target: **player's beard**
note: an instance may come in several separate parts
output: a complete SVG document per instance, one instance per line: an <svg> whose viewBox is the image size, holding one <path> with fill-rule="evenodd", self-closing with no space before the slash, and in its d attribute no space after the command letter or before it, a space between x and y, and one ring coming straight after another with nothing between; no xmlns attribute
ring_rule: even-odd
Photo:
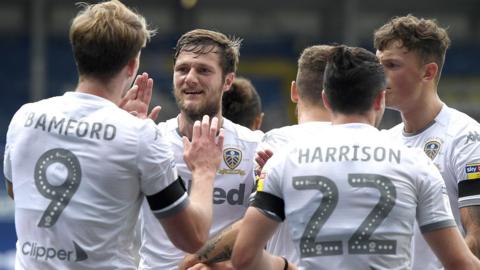
<svg viewBox="0 0 480 270"><path fill-rule="evenodd" d="M177 91L174 90L174 94L177 105L183 115L187 117L192 124L195 121L199 120L201 121L204 115L208 115L211 118L217 115L220 111L220 101L215 98L206 98L205 102L197 106L189 106L185 105L184 101L181 97L177 95Z"/></svg>

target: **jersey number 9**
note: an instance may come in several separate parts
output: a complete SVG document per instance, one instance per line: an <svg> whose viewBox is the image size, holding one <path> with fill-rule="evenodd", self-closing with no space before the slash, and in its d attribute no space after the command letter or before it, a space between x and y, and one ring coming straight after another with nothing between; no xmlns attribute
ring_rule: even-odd
<svg viewBox="0 0 480 270"><path fill-rule="evenodd" d="M36 186L40 194L51 201L47 208L44 212L38 224L39 227L52 227L57 221L62 212L68 204L80 185L81 179L81 168L77 157L69 150L59 148L55 148L46 152L40 157L35 166L34 178ZM49 182L47 178L47 169L54 164L66 167L67 173L65 180L59 185L54 185Z"/></svg>

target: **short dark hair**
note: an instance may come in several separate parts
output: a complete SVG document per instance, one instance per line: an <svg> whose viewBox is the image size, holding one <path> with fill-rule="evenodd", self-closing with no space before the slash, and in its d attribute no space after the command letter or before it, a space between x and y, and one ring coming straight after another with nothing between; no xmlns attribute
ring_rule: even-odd
<svg viewBox="0 0 480 270"><path fill-rule="evenodd" d="M384 70L374 54L362 48L341 45L334 48L327 64L324 76L324 90L330 104L332 111L347 114L363 114L370 110L374 100L380 91L385 90L386 82Z"/></svg>
<svg viewBox="0 0 480 270"><path fill-rule="evenodd" d="M129 60L137 56L141 49L155 32L148 29L144 17L139 14L134 12L117 0L112 0L106 2L90 5L84 4L80 4L83 8L73 20L70 29L69 35L79 75L91 76L103 80L107 80L116 74L127 64Z"/></svg>
<svg viewBox="0 0 480 270"><path fill-rule="evenodd" d="M438 65L439 69L437 80L440 78L445 59L446 51L450 45L451 41L446 30L438 25L437 21L433 19L418 18L410 14L402 17L395 17L374 32L374 47L381 51L387 47L393 42L397 41L401 42L401 46L418 54L422 65L433 61Z"/></svg>
<svg viewBox="0 0 480 270"><path fill-rule="evenodd" d="M304 49L298 60L298 68L296 82L299 98L304 102L314 105L323 107L322 96L321 98L323 87L323 77L327 61L333 46L325 45L315 45Z"/></svg>
<svg viewBox="0 0 480 270"><path fill-rule="evenodd" d="M236 77L229 91L224 93L222 99L222 113L224 117L236 123L251 129L257 116L261 114L262 110L260 97L254 86L252 84L250 80L240 77Z"/></svg>
<svg viewBox="0 0 480 270"><path fill-rule="evenodd" d="M174 64L175 64L178 56L182 51L191 52L198 54L207 54L211 52L215 52L219 54L221 68L224 76L229 73L236 72L239 60L239 51L242 40L234 37L230 38L222 33L214 31L202 29L196 29L183 34L177 42L174 55Z"/></svg>

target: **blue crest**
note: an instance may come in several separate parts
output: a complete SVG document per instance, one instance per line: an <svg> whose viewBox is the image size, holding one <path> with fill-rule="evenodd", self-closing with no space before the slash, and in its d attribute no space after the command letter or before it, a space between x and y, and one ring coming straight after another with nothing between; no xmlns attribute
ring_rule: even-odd
<svg viewBox="0 0 480 270"><path fill-rule="evenodd" d="M232 148L228 148L223 150L223 158L227 166L232 170L236 168L240 163L242 159L242 152L238 149Z"/></svg>

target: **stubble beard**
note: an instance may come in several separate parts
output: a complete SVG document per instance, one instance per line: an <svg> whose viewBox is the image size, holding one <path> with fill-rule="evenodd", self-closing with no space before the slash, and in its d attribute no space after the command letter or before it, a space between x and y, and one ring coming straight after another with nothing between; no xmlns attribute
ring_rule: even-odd
<svg viewBox="0 0 480 270"><path fill-rule="evenodd" d="M204 115L209 115L210 119L218 114L220 110L220 105L218 100L212 99L208 99L204 102L196 106L187 106L182 98L175 93L175 99L178 107L183 115L192 123L198 120L201 121Z"/></svg>

